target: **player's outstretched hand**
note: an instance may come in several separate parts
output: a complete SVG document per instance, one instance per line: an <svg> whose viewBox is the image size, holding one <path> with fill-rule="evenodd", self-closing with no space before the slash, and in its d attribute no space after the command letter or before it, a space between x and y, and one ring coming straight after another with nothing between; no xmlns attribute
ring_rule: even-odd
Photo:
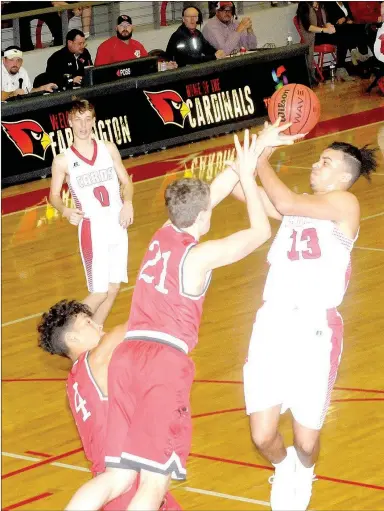
<svg viewBox="0 0 384 511"><path fill-rule="evenodd" d="M240 178L245 175L253 175L255 171L258 156L260 152L257 147L257 139L256 135L252 135L250 142L249 130L245 130L243 145L242 147L237 135L234 135L234 141L237 155L236 158L235 166L231 167L239 174Z"/></svg>
<svg viewBox="0 0 384 511"><path fill-rule="evenodd" d="M84 217L84 212L78 209L72 208L66 208L63 212L63 216L68 219L69 222L73 225L78 225L83 217Z"/></svg>
<svg viewBox="0 0 384 511"><path fill-rule="evenodd" d="M281 126L281 118L279 117L272 125L265 121L264 128L258 135L257 144L262 150L266 147L275 147L285 145L292 145L297 140L303 138L306 134L287 135L282 133L284 131L292 125L292 123L286 123Z"/></svg>
<svg viewBox="0 0 384 511"><path fill-rule="evenodd" d="M119 218L119 222L122 227L126 228L133 223L134 215L133 206L131 202L125 202L120 212Z"/></svg>

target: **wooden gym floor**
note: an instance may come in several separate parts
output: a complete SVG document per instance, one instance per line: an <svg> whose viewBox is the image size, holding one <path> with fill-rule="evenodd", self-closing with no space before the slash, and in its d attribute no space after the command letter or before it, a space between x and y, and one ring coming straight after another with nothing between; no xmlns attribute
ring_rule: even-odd
<svg viewBox="0 0 384 511"><path fill-rule="evenodd" d="M40 314L61 298L83 298L87 293L78 249L76 229L58 216L45 200L49 179L3 190L2 247L2 335L3 411L2 434L3 510L62 510L73 492L90 476L70 412L66 404L65 379L70 365L68 360L48 356L37 348L35 328ZM173 486L174 495L185 509L208 510L255 510L268 508L271 468L253 448L243 407L242 370L255 312L260 303L267 270L266 259L269 242L242 262L216 271L206 300L199 345L192 354L198 368L192 394L194 433L187 481ZM322 437L322 447L310 510L384 510L384 444L383 440L384 406L383 290L384 286L384 174L383 157L379 151L380 166L370 185L362 179L353 188L361 203L362 218L360 235L353 253L353 275L348 292L340 310L345 322L344 354ZM211 180L231 153L232 134L126 161L126 165L135 177L135 221L130 231L129 282L120 293L106 326L110 327L127 319L138 267L150 237L166 218L162 198L164 188L173 178L185 175L202 177ZM308 174L310 167L324 147L335 140L377 145L378 129L384 125L384 101L376 93L366 97L362 92L367 83L358 82L353 84L337 84L333 91L327 83L317 90L324 110L316 137L275 152L273 163L281 178L298 193L309 191ZM211 237L221 237L239 229L246 224L245 207L229 197L213 214ZM289 413L282 417L281 427L288 444L291 440ZM141 181L142 177L161 174L165 168L168 174ZM274 233L278 223L272 221Z"/></svg>

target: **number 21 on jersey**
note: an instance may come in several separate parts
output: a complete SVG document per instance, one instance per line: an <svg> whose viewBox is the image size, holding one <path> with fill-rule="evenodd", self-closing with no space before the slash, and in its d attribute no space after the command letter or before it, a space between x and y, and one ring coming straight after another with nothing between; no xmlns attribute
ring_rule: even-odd
<svg viewBox="0 0 384 511"><path fill-rule="evenodd" d="M87 410L85 404L86 406L87 401L81 397L81 396L78 390L78 384L76 381L73 385L74 393L74 399L75 409L76 413L82 412L82 418L84 423L91 415L91 411Z"/></svg>
<svg viewBox="0 0 384 511"><path fill-rule="evenodd" d="M149 249L151 252L157 249L154 257L150 259L144 264L142 268L139 276L139 280L143 280L147 283L150 284L154 283L154 286L156 290L163 294L168 294L168 290L165 286L165 282L168 262L172 251L163 252L161 251L159 241L154 240L149 247ZM154 282L156 276L152 276L145 272L151 267L154 267L158 264L162 264L162 270L158 282Z"/></svg>

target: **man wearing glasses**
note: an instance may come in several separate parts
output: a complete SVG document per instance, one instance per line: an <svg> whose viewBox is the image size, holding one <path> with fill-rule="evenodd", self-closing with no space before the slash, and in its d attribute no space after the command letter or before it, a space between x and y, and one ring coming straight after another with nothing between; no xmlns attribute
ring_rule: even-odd
<svg viewBox="0 0 384 511"><path fill-rule="evenodd" d="M191 64L196 64L226 57L225 54L221 49L215 49L205 38L201 32L197 29L197 25L202 23L202 17L201 12L196 8L191 6L183 9L182 19L183 23L172 35L168 43L166 52L169 59L176 61L179 67L185 66Z"/></svg>
<svg viewBox="0 0 384 511"><path fill-rule="evenodd" d="M257 40L253 31L251 18L245 17L238 23L234 21L235 13L235 7L233 2L229 1L220 1L216 3L216 15L207 21L204 27L203 34L208 42L217 49L222 49L226 55L238 52L242 46L248 50L257 48Z"/></svg>

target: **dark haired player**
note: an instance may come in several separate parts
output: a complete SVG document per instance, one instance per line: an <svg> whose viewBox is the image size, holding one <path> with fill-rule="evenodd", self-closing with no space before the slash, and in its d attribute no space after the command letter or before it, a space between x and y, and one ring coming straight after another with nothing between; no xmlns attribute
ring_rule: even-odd
<svg viewBox="0 0 384 511"><path fill-rule="evenodd" d="M248 358L244 368L244 377L246 408L249 415L253 440L260 453L274 465L275 469L271 495L272 510L306 510L311 497L314 466L318 456L320 433L330 400L330 396L336 377L342 351L343 323L337 308L341 303L351 275L350 254L358 235L360 219L359 200L348 190L361 175L369 179L376 166L374 151L365 147L359 149L347 143L335 142L322 152L319 161L312 166L310 181L314 193L299 195L293 192L277 177L268 160L273 151L267 148L258 160L257 173L270 201L264 200L268 216L282 221L268 254L269 270L263 295L264 303L257 313L250 342ZM278 431L279 418L289 407L293 416L294 447L285 448L282 437ZM234 195L245 200L242 191L237 187Z"/></svg>
<svg viewBox="0 0 384 511"><path fill-rule="evenodd" d="M145 254L136 284L125 338L130 341L119 345L111 359L109 385L110 407L108 417L108 432L106 446L106 471L97 478L87 483L76 493L66 509L76 511L80 509L96 510L128 488L136 478L136 473L140 471L140 486L128 509L143 511L157 509L167 489L172 474L181 480L186 478L186 461L189 454L191 439L190 391L194 375L194 365L188 354L196 346L204 299L213 269L236 262L245 257L267 240L270 235L270 226L253 176L258 157L265 147L292 144L300 135L289 137L279 135L287 126L269 126L249 145L249 136L246 130L243 148L235 135L237 154L236 172L229 168L216 178L211 186L197 179L184 179L173 182L166 190L165 196L170 222L155 233ZM209 231L212 209L231 192L238 181L239 177L246 199L250 226L225 238L198 243L199 239Z"/></svg>
<svg viewBox="0 0 384 511"><path fill-rule="evenodd" d="M109 333L102 332L101 328L92 319L92 311L86 304L75 301L62 300L50 308L49 312L44 314L38 327L39 337L39 346L46 352L68 357L74 363L67 379L67 393L71 410L78 430L87 459L92 463L91 471L94 477L105 470L105 443L107 427L108 401L108 391L107 380L109 363L114 350L124 339L126 328L125 324L117 326ZM122 511L126 509L138 487L138 478L130 490L104 507L104 511ZM161 505L161 511L175 511L181 508L168 491Z"/></svg>

